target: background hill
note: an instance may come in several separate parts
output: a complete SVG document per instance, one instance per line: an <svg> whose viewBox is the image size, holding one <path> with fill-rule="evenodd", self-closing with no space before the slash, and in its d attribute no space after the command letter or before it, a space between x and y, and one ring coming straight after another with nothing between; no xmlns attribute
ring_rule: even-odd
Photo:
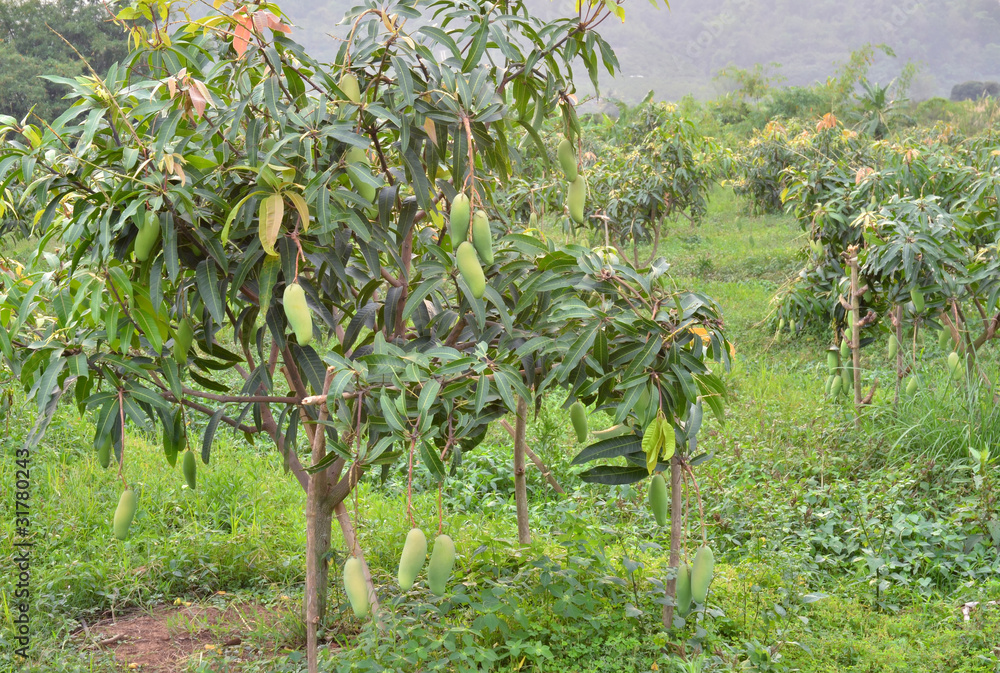
<svg viewBox="0 0 1000 673"><path fill-rule="evenodd" d="M885 43L897 53L897 59L882 57L871 71L871 79L887 84L909 60L922 66L911 91L913 98L947 97L953 85L968 80L1000 79L1000 4L994 0L952 0L936 3L914 0L774 0L765 3L751 0L673 0L670 10L654 9L649 3L638 0L626 4L625 24L605 23L601 31L616 49L622 66L622 76L614 81L605 77L602 94L636 102L652 88L657 99L676 100L689 93L699 98L711 98L727 90L726 84L713 80L718 71L732 65L744 68L760 63L778 62L787 85L806 85L825 80L852 51L867 43ZM317 55L332 58L338 46L333 36L344 36L348 27L338 24L346 10L357 3L347 0L316 1L288 0L280 4L300 28L296 38ZM542 16L571 15L576 4L571 0L528 0L532 10Z"/></svg>

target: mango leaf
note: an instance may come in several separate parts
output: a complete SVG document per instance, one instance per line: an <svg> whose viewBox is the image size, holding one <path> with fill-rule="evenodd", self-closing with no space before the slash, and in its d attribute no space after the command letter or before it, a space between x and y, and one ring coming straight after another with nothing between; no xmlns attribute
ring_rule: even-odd
<svg viewBox="0 0 1000 673"><path fill-rule="evenodd" d="M620 485L637 483L648 477L647 469L639 467L598 466L585 472L580 475L581 480L588 483L594 483L606 485Z"/></svg>
<svg viewBox="0 0 1000 673"><path fill-rule="evenodd" d="M261 201L258 214L259 220L259 237L263 248L268 255L277 255L275 244L279 234L284 213L284 203L280 194L272 193Z"/></svg>

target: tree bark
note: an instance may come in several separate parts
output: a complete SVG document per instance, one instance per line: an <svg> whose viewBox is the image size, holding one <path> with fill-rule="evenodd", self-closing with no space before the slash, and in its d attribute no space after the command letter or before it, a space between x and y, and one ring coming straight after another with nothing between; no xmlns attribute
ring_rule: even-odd
<svg viewBox="0 0 1000 673"><path fill-rule="evenodd" d="M855 245L848 249L850 254L849 262L851 273L850 296L851 326L851 341L855 412L855 429L859 428L862 402L862 389L860 373L860 329L859 322L860 318L858 289L859 277L858 270L857 249Z"/></svg>
<svg viewBox="0 0 1000 673"><path fill-rule="evenodd" d="M528 516L528 508L526 488L526 467L525 463L526 445L527 402L522 396L518 400L514 442L514 476L517 517L518 536L520 544L530 544L531 538Z"/></svg>
<svg viewBox="0 0 1000 673"><path fill-rule="evenodd" d="M317 629L322 616L321 607L325 608L325 600L328 583L328 565L325 560L330 540L331 516L328 510L324 518L323 496L327 480L324 473L316 473L311 476L307 493L306 510L307 530L306 578L305 587L307 656L309 673L318 673L318 654Z"/></svg>
<svg viewBox="0 0 1000 673"><path fill-rule="evenodd" d="M560 494L565 494L564 490L560 485L552 474L550 470L540 458L540 457L531 450L529 446L525 443L525 452L528 458L533 462L553 489L555 491ZM516 433L514 428L505 420L501 420L501 424L511 437L516 440Z"/></svg>
<svg viewBox="0 0 1000 673"><path fill-rule="evenodd" d="M676 594L676 572L679 568L680 558L680 547L682 532L682 478L680 457L675 453L671 460L670 486L671 500L671 526L669 566L675 569L675 577L666 582L666 595L671 601L669 605L665 603L662 608L662 620L664 628L668 630L672 628Z"/></svg>

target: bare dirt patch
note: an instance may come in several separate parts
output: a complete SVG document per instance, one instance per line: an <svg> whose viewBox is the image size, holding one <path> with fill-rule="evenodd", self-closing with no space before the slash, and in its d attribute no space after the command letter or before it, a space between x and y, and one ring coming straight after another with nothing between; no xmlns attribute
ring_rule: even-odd
<svg viewBox="0 0 1000 673"><path fill-rule="evenodd" d="M191 656L198 653L217 654L232 649L236 654L251 633L267 628L280 619L280 614L256 604L233 604L226 607L200 606L161 606L149 611L134 612L98 622L89 627L89 638L83 633L79 634L88 640L88 646L114 651L116 661L125 667L135 664L135 669L152 673L174 673L182 670Z"/></svg>

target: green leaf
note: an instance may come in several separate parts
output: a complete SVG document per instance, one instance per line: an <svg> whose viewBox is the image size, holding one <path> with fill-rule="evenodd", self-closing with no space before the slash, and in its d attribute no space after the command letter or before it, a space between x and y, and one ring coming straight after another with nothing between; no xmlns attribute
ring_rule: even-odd
<svg viewBox="0 0 1000 673"><path fill-rule="evenodd" d="M602 440L585 448L572 460L571 465L578 465L597 460L617 458L642 452L640 438L635 435L628 435Z"/></svg>
<svg viewBox="0 0 1000 673"><path fill-rule="evenodd" d="M202 444L201 457L204 464L208 465L209 463L211 448L218 425L225 410L225 407L221 407L213 413L209 420L203 435Z"/></svg>
<svg viewBox="0 0 1000 673"><path fill-rule="evenodd" d="M434 477L440 482L445 478L446 474L445 468L435 446L431 442L423 441L420 444L420 450L422 461Z"/></svg>
<svg viewBox="0 0 1000 673"><path fill-rule="evenodd" d="M607 485L621 485L637 483L648 477L647 470L643 467L628 466L624 467L614 466L598 466L581 473L580 477L583 482Z"/></svg>
<svg viewBox="0 0 1000 673"><path fill-rule="evenodd" d="M216 324L222 325L225 320L225 310L219 290L219 280L214 262L209 259L203 259L196 268L196 282L199 294Z"/></svg>

